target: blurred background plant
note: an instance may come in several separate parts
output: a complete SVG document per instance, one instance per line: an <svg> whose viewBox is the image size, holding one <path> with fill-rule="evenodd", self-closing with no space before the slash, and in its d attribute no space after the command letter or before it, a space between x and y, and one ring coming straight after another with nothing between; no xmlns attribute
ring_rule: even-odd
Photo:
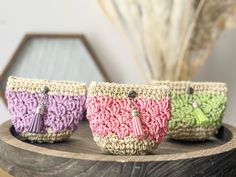
<svg viewBox="0 0 236 177"><path fill-rule="evenodd" d="M139 65L141 72L142 70L148 81L153 79L164 80L191 80L200 68L205 62L209 55L214 45L216 40L224 29L228 26L230 21L231 27L236 9L236 0L147 0L127 0L123 1L119 0L98 0L100 6L113 23L117 26L124 35L127 43L133 54L135 59Z"/></svg>

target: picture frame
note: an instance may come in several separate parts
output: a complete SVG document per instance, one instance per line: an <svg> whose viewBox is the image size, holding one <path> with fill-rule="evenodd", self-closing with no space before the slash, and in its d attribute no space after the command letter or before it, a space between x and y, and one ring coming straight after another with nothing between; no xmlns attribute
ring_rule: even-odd
<svg viewBox="0 0 236 177"><path fill-rule="evenodd" d="M100 61L86 38L83 34L70 34L36 33L30 33L25 35L8 61L2 72L0 74L0 97L3 98L4 102L6 101L4 95L7 79L10 75L14 75L22 77L43 79L56 80L69 80L81 82L84 82L88 84L93 80L100 81L110 81L108 76L105 71Z"/></svg>

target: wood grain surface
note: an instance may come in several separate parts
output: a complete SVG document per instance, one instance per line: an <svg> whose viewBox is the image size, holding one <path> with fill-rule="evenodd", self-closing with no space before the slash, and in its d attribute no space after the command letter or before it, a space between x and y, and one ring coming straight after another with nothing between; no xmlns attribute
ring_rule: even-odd
<svg viewBox="0 0 236 177"><path fill-rule="evenodd" d="M27 142L23 142L14 137L9 131L10 123L9 121L0 126L0 167L4 169L13 175L22 177L33 176L41 177L50 176L58 177L75 176L98 176L107 177L130 176L134 177L153 176L172 176L176 177L203 176L219 176L236 177L236 130L233 126L225 125L221 130L218 136L208 141L191 143L191 142L176 141L165 139L154 153L146 156L116 156L103 153L96 145L92 139L90 130L86 121L82 122L81 126L67 142L51 144L31 144Z"/></svg>
<svg viewBox="0 0 236 177"><path fill-rule="evenodd" d="M6 172L0 168L0 177L13 177L10 175Z"/></svg>

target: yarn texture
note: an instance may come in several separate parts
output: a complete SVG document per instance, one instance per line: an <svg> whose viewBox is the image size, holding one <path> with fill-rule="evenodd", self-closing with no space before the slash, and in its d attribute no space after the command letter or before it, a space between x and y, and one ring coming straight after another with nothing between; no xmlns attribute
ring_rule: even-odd
<svg viewBox="0 0 236 177"><path fill-rule="evenodd" d="M168 136L174 139L187 140L203 140L208 139L212 136L217 133L220 126L221 126L224 113L226 107L227 95L227 89L225 83L203 82L190 82L178 81L174 82L162 81L153 81L152 84L155 85L167 85L172 89L171 98L172 108L171 110L172 114L171 119L168 124ZM195 109L192 105L189 100L189 95L186 90L190 87L195 91L191 98L198 106L198 108L202 113L206 119L204 122L198 123L196 117L194 110Z"/></svg>
<svg viewBox="0 0 236 177"><path fill-rule="evenodd" d="M6 92L6 96L8 105L8 109L11 115L11 121L16 131L21 136L31 141L44 142L50 142L61 141L69 137L78 127L79 123L82 119L83 113L85 109L85 99L86 89L85 84L77 83L73 82L40 80L32 79L28 79L16 77L9 77L7 84ZM35 113L35 109L39 103L42 96L39 89L43 86L47 86L50 90L45 97L45 108L42 116L43 120L43 125L41 129L40 133L34 133L28 132L29 127L33 117Z"/></svg>
<svg viewBox="0 0 236 177"><path fill-rule="evenodd" d="M103 151L118 155L138 155L150 153L156 149L158 145L164 137L167 131L167 127L171 109L170 106L169 87L156 87L109 83L100 83L92 82L88 90L87 105L87 117L89 121L90 127L94 137L94 140ZM142 130L144 134L142 137L137 138L134 134L134 130L132 126L132 118L131 111L132 104L134 104L138 113L138 117L141 123ZM131 102L127 95L132 91L137 92L137 97Z"/></svg>

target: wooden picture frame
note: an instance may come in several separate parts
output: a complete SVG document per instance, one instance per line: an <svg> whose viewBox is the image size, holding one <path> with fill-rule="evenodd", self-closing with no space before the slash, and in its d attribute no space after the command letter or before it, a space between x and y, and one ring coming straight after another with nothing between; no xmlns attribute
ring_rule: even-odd
<svg viewBox="0 0 236 177"><path fill-rule="evenodd" d="M93 78L90 72L98 72L94 78L100 77L102 78L98 81L110 81L103 67L91 46L84 35L80 34L65 34L35 33L31 33L25 35L13 54L10 58L3 70L0 74L0 97L3 98L4 102L6 101L4 95L5 88L7 79L10 75L16 75L24 77L29 77L29 73L21 75L17 75L17 66L19 66L16 62L24 62L28 55L34 55L33 52L40 54L35 52L37 44L34 40L39 41L46 40L50 41L54 45L44 44L47 45L44 50L39 42L38 46L42 51L47 50L51 57L50 48L51 46L53 51L57 56L56 48L60 54L60 55L64 54L59 46L63 44L57 44L56 41L60 42L61 41L65 41L65 48L68 55L72 55L73 55L71 65L74 70L75 70L75 66L79 61L76 60L75 65L74 62L76 57L82 57L86 58L86 57L91 59L85 66L81 66L82 72L88 72L89 76L86 75L86 77ZM45 79L62 80L71 80L89 83L89 81L82 80L81 78L77 80L74 78L76 74L72 74L71 79L68 75L68 78L63 76L59 78L53 76L47 77L41 77L45 71L40 70L42 74L33 74L32 72L33 78ZM38 60L34 60L37 62L31 61L33 65L35 64L36 66L31 66L32 71L34 72L33 67L39 68L40 67L45 67L47 61L44 61L44 66L39 66L37 64ZM77 56L80 55L79 50L81 44L81 53L84 52L83 56ZM77 73L79 77L83 77L79 72L79 68ZM58 65L59 58L54 59ZM62 62L63 68L65 71L66 67ZM64 58L68 63L69 58ZM59 70L57 74L61 74L61 70ZM75 47L72 52L71 46ZM27 60L33 60L32 56L28 58L32 58ZM50 61L50 56L48 59L42 59ZM87 67L88 64L91 64L91 67ZM30 54L30 49L34 51ZM67 68L69 73L71 68ZM53 67L54 70L58 67ZM18 68L18 70L24 70L19 68ZM69 52L73 53L74 54L69 54ZM91 71L88 70L92 67ZM28 49L29 51L23 51ZM13 70L15 66L16 70ZM44 51L40 53L45 53ZM78 47L78 50L75 48ZM61 58L60 61L63 61ZM71 72L75 72L75 71L71 71ZM52 67L52 65L49 66Z"/></svg>

